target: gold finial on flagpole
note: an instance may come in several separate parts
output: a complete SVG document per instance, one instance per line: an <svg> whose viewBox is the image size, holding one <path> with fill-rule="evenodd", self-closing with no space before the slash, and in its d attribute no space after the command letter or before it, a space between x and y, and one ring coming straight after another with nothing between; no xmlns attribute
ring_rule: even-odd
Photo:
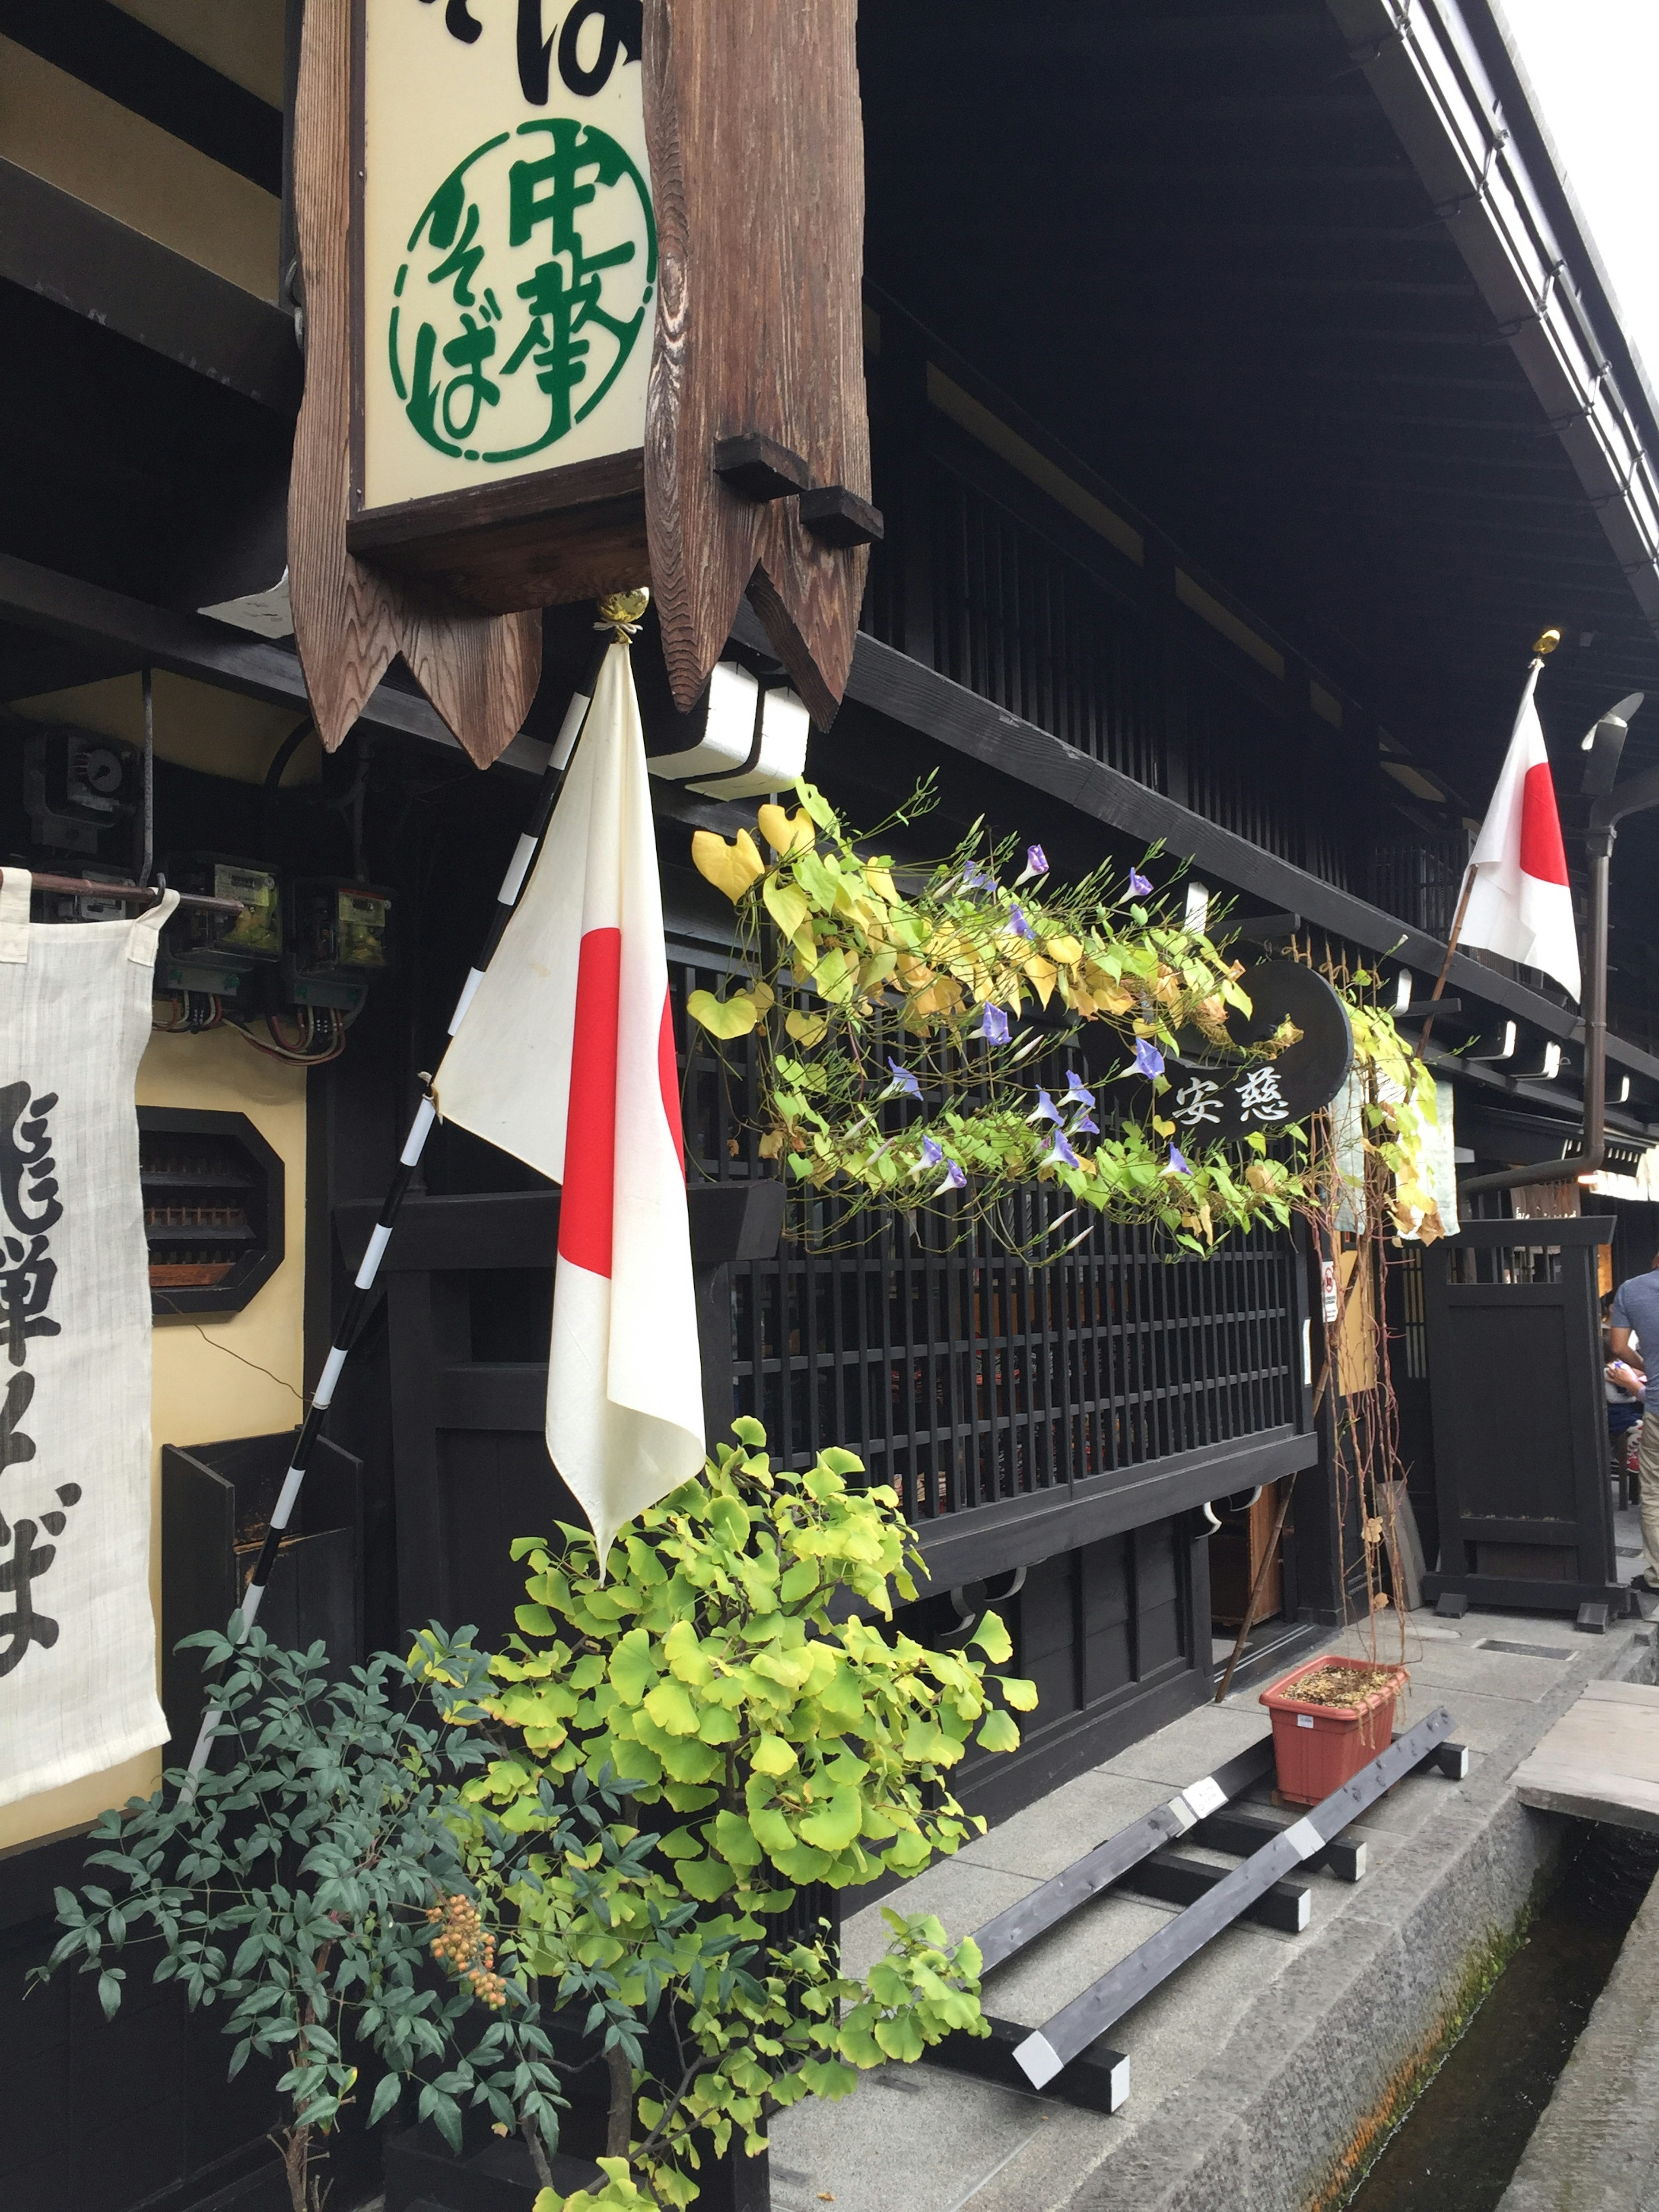
<svg viewBox="0 0 1659 2212"><path fill-rule="evenodd" d="M1540 657L1548 655L1559 647L1562 641L1562 633L1559 629L1552 627L1545 629L1535 641L1533 649L1534 654Z"/></svg>
<svg viewBox="0 0 1659 2212"><path fill-rule="evenodd" d="M636 634L649 601L649 590L644 586L606 595L598 602L600 622L595 625L596 629L611 629L617 642L629 642Z"/></svg>

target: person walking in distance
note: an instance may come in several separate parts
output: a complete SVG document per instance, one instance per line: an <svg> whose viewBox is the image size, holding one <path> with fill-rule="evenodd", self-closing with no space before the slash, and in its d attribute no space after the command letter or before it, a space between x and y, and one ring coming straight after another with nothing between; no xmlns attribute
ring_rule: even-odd
<svg viewBox="0 0 1659 2212"><path fill-rule="evenodd" d="M1613 1297L1607 1379L1628 1389L1635 1382L1642 1387L1644 1410L1638 1444L1641 1516L1644 1551L1642 1571L1633 1579L1633 1587L1647 1595L1659 1596L1659 1366L1649 1372L1644 1346L1659 1347L1659 1255L1656 1255L1654 1268L1620 1285Z"/></svg>

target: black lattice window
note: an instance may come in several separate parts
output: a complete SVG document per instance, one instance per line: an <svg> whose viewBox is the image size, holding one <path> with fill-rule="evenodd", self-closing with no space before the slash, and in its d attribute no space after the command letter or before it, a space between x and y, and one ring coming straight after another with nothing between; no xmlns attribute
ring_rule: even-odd
<svg viewBox="0 0 1659 2212"><path fill-rule="evenodd" d="M1078 1249L1041 1268L1009 1254L983 1229L957 1249L938 1220L865 1217L857 1248L816 1255L787 1243L778 1258L731 1269L733 1412L758 1415L778 1455L799 1466L833 1443L858 1451L875 1476L892 1483L914 1521L975 1509L1291 1425L1297 1419L1301 1355L1291 1240L1259 1232L1231 1241L1208 1260L1173 1251L1156 1231L1096 1224ZM739 1090L697 1031L691 1041L684 1088L690 1171L726 1181L757 1171ZM1030 1243L1060 1201L1035 1193L1018 1200L1009 1241ZM679 991L718 983L708 969L678 970Z"/></svg>

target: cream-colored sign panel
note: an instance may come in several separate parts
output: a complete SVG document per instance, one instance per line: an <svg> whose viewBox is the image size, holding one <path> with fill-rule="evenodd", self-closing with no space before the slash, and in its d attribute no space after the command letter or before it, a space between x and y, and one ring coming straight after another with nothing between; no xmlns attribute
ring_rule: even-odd
<svg viewBox="0 0 1659 2212"><path fill-rule="evenodd" d="M656 283L656 242L644 138L638 0L365 0L362 357L364 506L372 509L635 449L642 441Z"/></svg>

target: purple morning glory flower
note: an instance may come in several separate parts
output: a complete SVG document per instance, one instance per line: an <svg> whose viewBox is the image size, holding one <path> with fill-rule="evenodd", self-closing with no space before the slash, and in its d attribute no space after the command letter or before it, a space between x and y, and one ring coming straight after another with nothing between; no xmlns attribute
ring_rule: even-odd
<svg viewBox="0 0 1659 2212"><path fill-rule="evenodd" d="M1045 1158L1044 1164L1063 1164L1073 1168L1080 1166L1079 1158L1062 1130L1056 1128L1054 1133L1052 1148Z"/></svg>
<svg viewBox="0 0 1659 2212"><path fill-rule="evenodd" d="M1029 942L1034 942L1034 934L1020 907L1016 903L1011 908L1009 927L1012 933Z"/></svg>
<svg viewBox="0 0 1659 2212"><path fill-rule="evenodd" d="M1168 1167L1166 1172L1190 1175L1193 1171L1189 1164L1172 1141L1170 1146Z"/></svg>
<svg viewBox="0 0 1659 2212"><path fill-rule="evenodd" d="M1046 1089L1040 1087L1038 1092L1038 1104L1035 1110L1026 1117L1029 1124L1045 1120L1059 1126L1062 1118Z"/></svg>
<svg viewBox="0 0 1659 2212"><path fill-rule="evenodd" d="M921 1165L927 1167L938 1166L945 1158L942 1146L930 1136L924 1135L921 1139Z"/></svg>
<svg viewBox="0 0 1659 2212"><path fill-rule="evenodd" d="M1136 1039L1134 1066L1135 1073L1153 1079L1164 1073L1165 1063L1161 1052L1148 1038L1141 1037Z"/></svg>
<svg viewBox="0 0 1659 2212"><path fill-rule="evenodd" d="M1131 895L1138 898L1143 898L1151 895L1153 890L1152 883L1137 870L1132 867L1128 880L1128 889Z"/></svg>
<svg viewBox="0 0 1659 2212"><path fill-rule="evenodd" d="M957 1162L951 1160L946 1163L945 1175L933 1194L937 1197L951 1190L958 1190L966 1187L967 1179L964 1171Z"/></svg>
<svg viewBox="0 0 1659 2212"><path fill-rule="evenodd" d="M1046 876L1050 870L1045 852L1040 844L1032 844L1027 848L1025 866L1016 880L1017 884Z"/></svg>
<svg viewBox="0 0 1659 2212"><path fill-rule="evenodd" d="M1080 1073L1074 1069L1067 1069L1068 1086L1062 1097L1062 1104L1077 1103L1090 1110L1095 1104L1094 1094L1085 1085Z"/></svg>
<svg viewBox="0 0 1659 2212"><path fill-rule="evenodd" d="M989 1045L1006 1045L1010 1040L1010 1024L1006 1012L994 1003L987 1003L984 1006L980 1034Z"/></svg>
<svg viewBox="0 0 1659 2212"><path fill-rule="evenodd" d="M920 1101L921 1095L918 1081L914 1075L889 1056L888 1062L892 1079L888 1088L887 1096L908 1096Z"/></svg>
<svg viewBox="0 0 1659 2212"><path fill-rule="evenodd" d="M1091 1112L1085 1111L1070 1124L1070 1134L1073 1137L1081 1133L1099 1134L1098 1126Z"/></svg>
<svg viewBox="0 0 1659 2212"><path fill-rule="evenodd" d="M963 890L994 891L997 887L994 875L988 870L981 869L976 862L970 861L965 866L962 879Z"/></svg>

